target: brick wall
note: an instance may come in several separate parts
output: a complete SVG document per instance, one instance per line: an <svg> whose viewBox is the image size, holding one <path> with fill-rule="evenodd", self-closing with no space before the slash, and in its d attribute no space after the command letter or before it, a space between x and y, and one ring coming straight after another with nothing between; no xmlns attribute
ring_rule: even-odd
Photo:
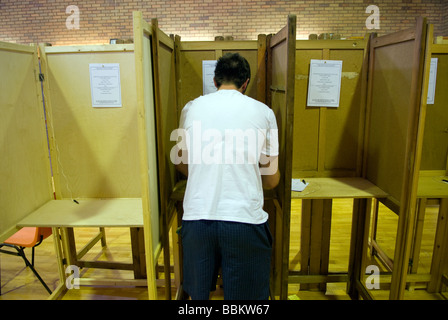
<svg viewBox="0 0 448 320"><path fill-rule="evenodd" d="M365 13L368 5L377 5L380 11L380 29L376 31L381 35L413 26L417 16L425 16L435 27L435 35L448 35L448 0L277 0L265 1L257 0L149 0L91 0L87 1L67 0L0 0L0 41L23 43L49 42L56 45L100 43L108 43L110 38L132 38L132 12L136 10L142 11L145 19L158 18L160 28L167 34L173 33L180 35L183 40L212 40L216 35L233 36L235 40L256 39L257 35L274 33L284 26L288 13L297 15L297 38L307 38L309 33L338 33L344 37L353 36L362 36L369 31L364 23L371 13ZM77 6L79 10L79 29L67 29L66 20L75 21L69 18L73 12L66 13L66 8L71 5Z"/></svg>
<svg viewBox="0 0 448 320"><path fill-rule="evenodd" d="M442 19L443 23L441 27L441 33L440 31L439 35L447 36L448 38L448 0L442 0L443 4L444 2L442 9Z"/></svg>

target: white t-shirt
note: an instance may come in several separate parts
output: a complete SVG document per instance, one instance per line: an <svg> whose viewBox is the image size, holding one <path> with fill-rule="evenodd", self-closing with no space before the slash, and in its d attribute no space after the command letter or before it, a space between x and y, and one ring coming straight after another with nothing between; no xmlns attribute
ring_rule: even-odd
<svg viewBox="0 0 448 320"><path fill-rule="evenodd" d="M183 220L215 220L230 221L257 224L263 223L268 219L268 215L263 209L264 198L259 165L260 155L278 156L278 136L277 125L274 113L268 106L235 90L219 90L189 102L182 111L180 122L180 128L185 130L185 139L188 157L188 178L183 205L184 209Z"/></svg>

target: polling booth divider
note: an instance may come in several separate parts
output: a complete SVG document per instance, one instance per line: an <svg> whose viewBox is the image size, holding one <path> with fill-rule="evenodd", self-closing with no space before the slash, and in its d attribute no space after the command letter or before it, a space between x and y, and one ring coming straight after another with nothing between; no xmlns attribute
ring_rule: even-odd
<svg viewBox="0 0 448 320"><path fill-rule="evenodd" d="M0 96L0 103L2 114L0 118L1 156L0 174L2 181L0 185L0 243L17 231L17 223L29 214L53 198L53 193L50 176L51 172L45 129L45 117L42 105L42 92L39 80L39 66L37 46L29 46L0 42L0 69L2 73Z"/></svg>
<svg viewBox="0 0 448 320"><path fill-rule="evenodd" d="M271 298L279 295L286 299L287 293L287 254L285 255L289 241L289 232L290 190L290 180L291 173L286 161L290 161L290 157L284 156L291 151L292 127L292 112L294 77L292 72L294 64L295 16L290 16L286 27L281 30L277 35L259 35L256 41L181 41L180 37L173 36L175 44L176 88L173 92L177 93L177 122L185 104L199 96L204 94L204 76L203 71L204 61L215 61L224 54L228 52L238 52L248 60L251 68L251 78L246 94L251 97L267 104L273 109L276 114L279 127L279 136L282 155L279 166L283 176L279 188L275 191L265 192L265 209L270 215L270 224L276 238L273 258L272 269ZM177 219L168 219L165 229L169 229L171 223L175 222L175 226L181 225L182 211L182 202L186 184L185 178L178 174L176 178L176 183L171 193L170 198L177 212ZM174 260L179 259L179 266L173 266L181 277L175 282L178 286L177 298L181 300L184 296L182 288L182 252L181 239L175 236L173 241L174 245ZM170 140L168 135L163 144L171 149L175 142ZM281 189L281 197L276 191ZM170 113L171 118L175 113Z"/></svg>
<svg viewBox="0 0 448 320"><path fill-rule="evenodd" d="M289 283L299 283L301 289L314 288L307 284L320 283L319 289L325 290L325 282L347 282L347 292L353 298L373 298L366 286L366 258L371 213L379 200L399 215L395 256L396 267L391 279L390 299L402 299L406 278L407 262L413 235L412 221L416 204L418 173L421 151L423 125L421 121L426 105L422 98L422 87L424 71L430 64L424 64L426 40L426 24L424 18L418 18L415 28L380 37L370 36L369 41L352 41L352 48L348 49L345 41L336 41L330 44L316 41L314 49L311 41L297 42L295 108L296 115L293 158L293 178L306 180L307 186L302 192L292 191L292 198L302 200L301 243L301 271L290 271ZM333 273L328 271L332 201L339 198L353 199L353 210L348 271ZM335 108L307 105L310 86L310 59L325 60L342 60L340 105Z"/></svg>
<svg viewBox="0 0 448 320"><path fill-rule="evenodd" d="M349 282L353 256L348 250L343 258L347 260L347 268L334 271L329 269L333 201L338 199L367 199L385 196L384 192L361 176L364 142L366 98L368 59L368 40L296 40L294 129L292 168L292 178L297 181L302 180L309 184L302 192L292 190L292 200L301 202L300 271L293 265L290 271L290 283L300 284L300 290L317 289L326 291L326 282ZM317 106L309 105L310 67L312 59L331 63L335 61L342 63L340 78L340 92L338 106L329 106L323 103ZM357 212L357 200L355 200L354 212ZM350 225L345 233L350 233ZM347 247L351 244L348 237Z"/></svg>
<svg viewBox="0 0 448 320"><path fill-rule="evenodd" d="M292 148L294 117L294 91L295 81L294 72L295 60L296 16L290 14L286 25L276 34L268 37L267 48L268 52L267 77L267 103L273 110L277 120L278 130L279 149L278 166L281 176L279 184L276 188L272 199L275 209L275 218L270 224L273 231L274 243L274 265L272 277L273 284L272 286L273 296L279 295L280 299L287 300L288 290L289 263L290 225L291 206Z"/></svg>
<svg viewBox="0 0 448 320"><path fill-rule="evenodd" d="M143 198L144 209L144 223L146 228L156 225L163 234L164 230L160 226L167 219L154 216L153 211L159 213L160 200L159 195L159 170L154 170L158 165L156 116L155 99L155 87L153 73L153 58L152 41L153 27L143 20L140 12L134 12L133 21L135 64L136 88L138 115L138 120L140 139L140 148L142 153L141 160L141 174L148 179L142 179L142 194L148 194L148 197ZM156 287L153 283L148 289L149 299L157 297ZM145 248L149 248L153 247L153 238L145 233ZM150 250L146 249L146 255L147 263L153 261L152 270L155 270L155 260L151 259ZM170 286L164 288L169 291Z"/></svg>
<svg viewBox="0 0 448 320"><path fill-rule="evenodd" d="M425 105L431 55L439 58L439 70L446 70L447 45L434 45L429 42L424 18L417 19L416 27L381 37L370 36L369 40L296 41L296 16L290 15L284 28L274 35L259 35L255 41L181 41L180 36L168 36L159 29L157 18L147 23L140 12L133 12L134 44L54 47L0 43L0 66L7 76L3 77L0 101L6 115L1 118L0 134L3 140L1 174L9 182L1 184L0 239L5 239L19 227L30 226L52 227L60 281L51 298L60 298L67 290L67 267L119 269L134 271L134 280L102 280L101 284L128 284L148 287L149 299L157 299L157 261L163 251L165 299L171 299L173 270L177 299L185 298L182 288L182 243L176 232L182 220L182 204L186 181L176 170L170 156L174 144L170 134L178 127L181 110L188 101L204 94L204 61L213 61L227 52L238 52L250 62L252 76L246 94L268 105L275 113L279 130L279 167L281 178L278 188L265 192L265 205L274 239L271 279L271 298L288 299L288 283L299 283L304 290L318 284L323 291L327 282L346 282L350 297L370 299L374 296L365 286L366 264L371 216L378 200L399 216L389 298L402 300L406 282L419 280L408 275L408 261L412 252L418 252L420 226L418 221L427 199L439 199L440 208L434 247L431 275L425 277L429 290L438 291L447 284L448 252L447 194L442 179L447 173L447 148L444 130L446 94L443 90L447 72L438 71L434 109ZM333 199L354 199L347 272L333 273L329 269L330 231ZM307 105L311 59L342 62L340 105L336 107ZM105 227L123 227L131 229L132 262L86 261L83 257L99 240L106 247ZM301 271L290 270L291 199L302 201ZM99 234L81 249L77 251L74 229L78 227L100 228ZM305 179L308 185L302 192L292 191L292 179ZM98 280L81 278L80 284L97 285ZM437 183L437 188L426 187L430 180Z"/></svg>
<svg viewBox="0 0 448 320"><path fill-rule="evenodd" d="M144 286L148 285L150 298L157 299L154 263L161 250L158 220L158 188L156 182L157 164L146 154L155 152L155 144L144 141L147 137L139 133L135 70L134 45L102 45L55 47L39 46L40 66L36 46L24 46L1 43L2 68L9 76L2 93L2 106L9 115L2 118L2 138L5 142L2 147L6 155L1 175L7 177L2 184L2 206L4 206L1 229L3 239L17 227L52 227L60 281L50 298L55 299L62 297L73 284L66 284L67 277L76 269L89 268L116 269L133 271L134 279L127 280L82 278L76 279L76 285L113 285L122 284ZM106 247L105 227L120 227L129 228L132 248L131 262L115 262L83 259L84 255L98 242ZM77 251L74 228L89 227L99 228L100 232L81 249ZM142 185L148 188L142 193ZM155 133L148 133L149 138Z"/></svg>
<svg viewBox="0 0 448 320"><path fill-rule="evenodd" d="M431 58L437 58L437 76L435 85L434 104L427 104L426 114L420 175L418 190L419 212L424 212L424 208L428 199L438 199L439 205L437 223L431 267L431 278L427 290L430 292L445 292L448 285L448 170L448 95L445 89L448 84L448 44L437 44L431 43L430 48ZM416 235L420 230L422 228L416 228ZM416 225L420 227L421 223Z"/></svg>
<svg viewBox="0 0 448 320"><path fill-rule="evenodd" d="M424 18L417 18L416 27L380 37L371 37L370 42L369 71L367 98L366 140L363 173L366 178L388 194L379 200L398 216L398 223L395 248L394 267L391 278L390 299L403 299L410 251L413 234L413 225L416 203L419 165L420 161L423 124L421 120L426 106L426 100L421 97L425 94L422 89L425 68L426 22ZM363 282L365 269L365 257L368 244L368 234L371 210L368 210L359 230L356 246L361 245L363 254L356 259L357 271L361 277L356 276L356 289L364 298L373 298Z"/></svg>
<svg viewBox="0 0 448 320"><path fill-rule="evenodd" d="M204 82L207 81L204 66L207 63L213 63L223 55L229 52L239 52L248 62L251 69L251 79L246 92L247 95L262 102L266 103L266 35L259 35L257 40L253 41L181 41L180 36L175 36L176 58L177 100L177 120L179 120L182 109L188 102L206 93L204 90ZM183 208L182 203L186 185L185 177L178 173L176 184L171 197L178 213L175 226L181 226ZM182 261L182 250L181 241L175 235L179 246L174 246L175 253L174 257ZM181 275L176 282L178 290L177 298L181 299L183 295L181 280ZM182 262L174 266L175 270L182 275ZM207 90L213 89L211 82L205 84L209 86Z"/></svg>
<svg viewBox="0 0 448 320"><path fill-rule="evenodd" d="M448 99L443 89L447 82L447 66L448 48L446 44L434 44L433 25L428 25L425 58L425 71L422 92L422 104L426 108L421 110L420 122L425 125L421 128L422 134L421 159L417 191L417 201L412 243L409 261L408 287L413 289L421 286L429 292L440 292L442 283L443 275L447 273L446 264L446 253L448 249L445 244L447 234L445 221L447 213L448 184L443 181L447 179L447 167L448 143L446 136L446 123L448 115L446 108ZM438 207L436 227L434 237L433 249L429 272L422 273L418 270L420 260L424 223L427 210L430 205ZM372 236L373 251L391 271L395 267L395 263L380 246L376 240L376 223L378 212L373 212L374 216L372 220ZM433 73L437 76L432 81L431 78Z"/></svg>

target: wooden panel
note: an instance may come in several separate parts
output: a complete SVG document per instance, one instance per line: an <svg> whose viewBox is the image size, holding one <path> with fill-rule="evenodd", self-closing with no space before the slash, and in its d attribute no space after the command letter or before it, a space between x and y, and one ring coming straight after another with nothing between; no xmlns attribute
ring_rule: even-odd
<svg viewBox="0 0 448 320"><path fill-rule="evenodd" d="M329 41L297 40L296 45L296 73L294 134L293 163L293 178L300 178L322 176L345 176L350 177L359 176L361 172L365 108L363 100L363 75L362 70L363 66L366 41L335 40ZM307 107L307 96L310 59L343 60L340 106L337 108Z"/></svg>
<svg viewBox="0 0 448 320"><path fill-rule="evenodd" d="M413 234L413 226L415 214L420 156L423 131L423 122L426 105L426 97L422 100L422 89L425 66L426 22L424 18L417 18L416 27L377 38L371 38L369 74L369 83L367 99L367 133L368 141L366 151L366 178L375 184L390 195L384 202L390 209L399 215L394 258L394 265L390 295L390 299L402 299L404 294Z"/></svg>
<svg viewBox="0 0 448 320"><path fill-rule="evenodd" d="M286 299L287 293L287 287L289 272L289 243L290 221L291 197L292 161L292 147L294 112L294 97L295 79L294 75L295 65L295 45L296 17L290 15L286 26L270 39L269 46L268 62L269 78L268 85L270 92L268 95L268 104L275 113L278 127L279 147L279 159L278 163L281 174L280 182L276 189L277 193L277 200L279 204L279 211L276 212L278 221L275 232L282 235L282 240L280 252L276 251L276 255L280 255L281 266L278 271L280 275L280 299Z"/></svg>
<svg viewBox="0 0 448 320"><path fill-rule="evenodd" d="M174 187L176 178L176 171L174 165L171 161L170 156L170 151L176 142L169 139L172 131L178 128L177 107L174 55L175 53L173 49L159 42L158 52L158 72L154 73L158 77L158 81L159 95L156 96L156 121L158 145L159 176L159 180L161 195L161 202L162 214L167 209L162 209L168 202L170 198L171 192ZM174 48L174 41L170 39L172 43ZM159 29L159 35L162 33Z"/></svg>
<svg viewBox="0 0 448 320"><path fill-rule="evenodd" d="M364 127L359 125L365 120L360 116L365 114L362 109L366 106L361 102L361 76L364 53L362 48L359 50L330 50L330 60L343 60L342 71L340 105L338 108L327 108L326 132L325 159L325 169L333 172L340 171L345 172L347 177L356 175L360 145L362 145L362 137L359 133Z"/></svg>
<svg viewBox="0 0 448 320"><path fill-rule="evenodd" d="M152 58L151 41L151 36L152 28L147 22L143 20L141 12L134 12L133 19L133 27L135 47L135 66L136 88L138 115L140 160L142 195L142 204L144 231L144 236L146 259L146 270L148 282L148 293L149 299L157 299L157 290L155 282L155 256L160 246L159 217L159 196L156 141L156 133Z"/></svg>
<svg viewBox="0 0 448 320"><path fill-rule="evenodd" d="M433 53L432 58L438 58L438 64L436 90L434 104L427 105L426 112L425 128L421 164L421 170L439 170L443 171L447 170L448 148L448 91L444 88L448 88L448 52L446 53ZM432 45L433 48L440 45Z"/></svg>
<svg viewBox="0 0 448 320"><path fill-rule="evenodd" d="M246 95L264 102L264 96L258 93L259 81L265 81L259 77L259 72L264 75L265 64L260 64L259 57L260 50L264 52L265 47L259 45L262 40L257 41L218 41L184 42L180 42L179 76L180 78L178 83L180 87L179 104L179 113L185 104L203 94L202 79L202 60L216 60L227 52L237 52L248 60L251 70L251 79L248 87L246 91Z"/></svg>
<svg viewBox="0 0 448 320"><path fill-rule="evenodd" d="M16 223L28 214L39 207L52 198L51 176L45 128L45 124L40 84L37 78L38 70L37 50L35 46L23 46L14 44L0 43L0 72L2 76L0 80L0 108L1 112L0 123L0 138L2 142L0 148L1 159L0 168L0 243L16 231Z"/></svg>
<svg viewBox="0 0 448 320"><path fill-rule="evenodd" d="M141 185L135 182L140 180L138 141L134 58L133 51L129 51L129 46L118 51L110 52L101 46L89 46L82 50L77 47L65 48L63 53L55 53L53 49L46 49L47 79L51 101L50 118L54 135L55 150L52 154L58 198L84 198L141 197ZM120 63L122 108L92 108L89 69L89 63Z"/></svg>
<svg viewBox="0 0 448 320"><path fill-rule="evenodd" d="M408 134L411 115L415 113L415 103L411 103L410 94L414 68L413 63L415 41L411 40L377 48L373 54L373 61L370 69L371 75L372 97L370 119L370 127L367 160L367 178L389 194L393 202L400 205L403 187L403 181L408 168L409 154L407 154Z"/></svg>
<svg viewBox="0 0 448 320"><path fill-rule="evenodd" d="M306 107L307 101L308 82L310 63L310 59L322 59L322 50L313 50L297 49L296 54L295 83L294 116L294 129L293 152L293 178L300 178L307 177L313 173L307 173L307 171L317 171L319 131L319 108L310 107Z"/></svg>
<svg viewBox="0 0 448 320"><path fill-rule="evenodd" d="M202 51L184 51L181 46L180 55L180 60L179 64L180 72L180 92L179 101L181 108L187 103L203 94L202 79L202 60L215 60L215 51L210 50Z"/></svg>

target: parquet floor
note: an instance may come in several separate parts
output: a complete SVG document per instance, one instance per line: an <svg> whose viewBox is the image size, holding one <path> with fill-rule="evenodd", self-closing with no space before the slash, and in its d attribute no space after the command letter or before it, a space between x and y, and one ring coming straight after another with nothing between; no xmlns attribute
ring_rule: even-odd
<svg viewBox="0 0 448 320"><path fill-rule="evenodd" d="M40 283L19 257L0 254L1 280L1 293L0 300L39 300L48 298L48 294ZM333 213L331 225L331 234L329 272L343 272L347 271L350 239L352 200L335 200L333 206ZM144 300L149 298L145 287L131 287L83 286L79 289L73 289L68 291L64 298L70 300L106 300L117 299ZM129 229L123 228L106 228L107 248L103 249L99 243L89 252L86 258L91 259L130 262L131 258ZM59 282L53 240L51 236L36 248L35 267L51 289L55 289ZM393 258L397 225L398 220L397 216L384 207L380 207L378 223L378 230L377 241L389 257ZM314 291L300 291L299 285L290 284L288 289L289 299L311 300L344 300L349 299L345 292L346 283L328 283L326 292ZM431 262L437 212L436 208L429 208L426 214L423 239L418 272L429 273ZM293 200L292 205L290 256L290 270L300 270L300 236L301 200ZM130 271L91 269L85 269L81 271L81 277L113 279L132 279L134 274ZM429 294L423 289L416 288L406 291L405 299L433 300L444 299L440 294ZM92 228L74 229L79 249L98 231ZM375 299L388 299L389 292L386 287L381 286L381 290L371 290ZM164 299L164 288L160 287L158 291L158 299ZM218 289L212 299L222 299L222 292ZM370 263L378 265L382 271L386 271L377 260L373 259ZM27 249L26 254L31 258L31 251ZM171 292L176 292L174 287Z"/></svg>

